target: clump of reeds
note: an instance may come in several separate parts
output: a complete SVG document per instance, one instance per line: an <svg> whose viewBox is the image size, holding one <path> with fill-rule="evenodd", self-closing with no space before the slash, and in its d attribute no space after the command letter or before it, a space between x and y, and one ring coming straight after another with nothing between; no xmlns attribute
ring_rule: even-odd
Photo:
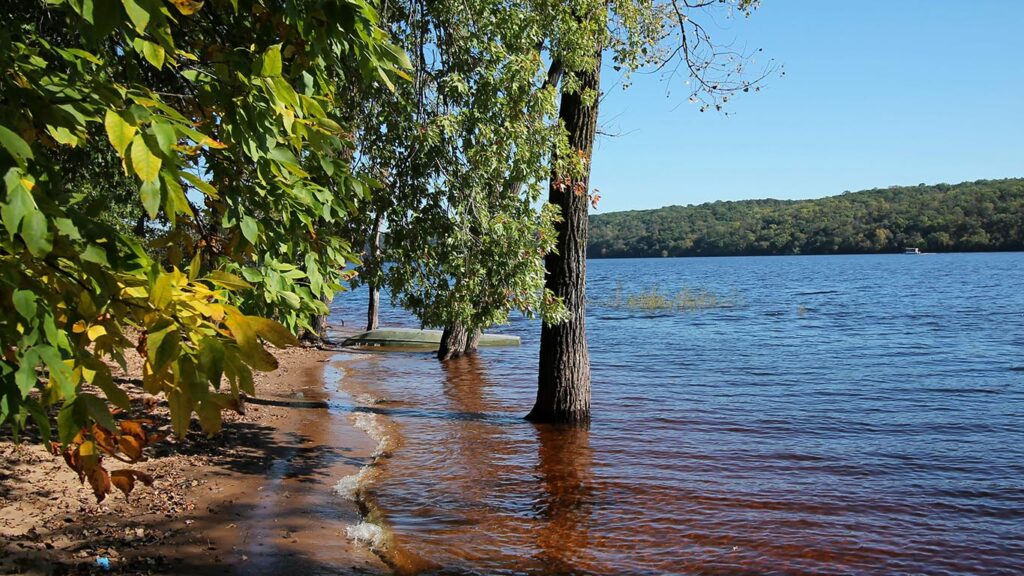
<svg viewBox="0 0 1024 576"><path fill-rule="evenodd" d="M738 295L735 291L727 296L720 295L707 289L700 289L682 288L674 293L664 292L657 286L653 286L636 293L625 294L623 287L620 283L606 303L609 307L616 308L655 311L672 311L683 312L736 307L742 304Z"/></svg>

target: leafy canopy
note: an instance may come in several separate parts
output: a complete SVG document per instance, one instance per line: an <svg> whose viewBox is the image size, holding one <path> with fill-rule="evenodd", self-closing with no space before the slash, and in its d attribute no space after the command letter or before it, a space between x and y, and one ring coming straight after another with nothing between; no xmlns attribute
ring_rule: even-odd
<svg viewBox="0 0 1024 576"><path fill-rule="evenodd" d="M219 430L221 409L235 405L241 392L253 393L252 370L273 370L277 364L262 343L285 346L338 286L351 246L331 227L354 211L368 190L341 158L352 143L340 124L346 86L378 82L391 86L409 65L403 53L387 41L372 7L363 0L11 0L0 9L0 247L0 424L10 424L17 435L31 416L47 441L51 434L50 407L58 408L56 436L101 498L110 488L110 478L100 463L103 453L124 455L122 422L116 422L109 408L128 410L128 394L113 378L107 361L125 364L125 354L138 352L144 359L143 388L168 398L174 433L184 435L194 412L207 433ZM101 212L123 206L127 196L155 239L143 245L139 235L110 224Z"/></svg>

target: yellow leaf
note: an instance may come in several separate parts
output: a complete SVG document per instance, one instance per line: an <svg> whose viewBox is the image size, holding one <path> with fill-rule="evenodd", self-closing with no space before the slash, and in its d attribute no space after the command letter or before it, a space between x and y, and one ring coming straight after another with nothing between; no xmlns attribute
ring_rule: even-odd
<svg viewBox="0 0 1024 576"><path fill-rule="evenodd" d="M278 322L268 319L256 316L248 316L247 318L258 334L263 338L278 348L283 348L297 345L298 341L290 331Z"/></svg>
<svg viewBox="0 0 1024 576"><path fill-rule="evenodd" d="M188 16L193 14L200 9L201 9L204 3L203 1L189 0L171 0L171 3L175 5L175 6L181 14Z"/></svg>
<svg viewBox="0 0 1024 576"><path fill-rule="evenodd" d="M72 328L72 333L80 333L85 332L87 328L86 323L82 320L78 320L80 321L75 322Z"/></svg>
<svg viewBox="0 0 1024 576"><path fill-rule="evenodd" d="M173 282L174 278L172 274L162 272L155 282L152 290L150 294L150 302L157 308L163 308L169 304L173 295Z"/></svg>
<svg viewBox="0 0 1024 576"><path fill-rule="evenodd" d="M118 113L113 110L108 109L105 116L104 125L110 142L117 151L119 155L123 157L127 148L131 142L137 131L136 127L125 121Z"/></svg>
<svg viewBox="0 0 1024 576"><path fill-rule="evenodd" d="M145 182L153 181L158 177L162 162L160 158L151 152L149 148L141 134L137 134L134 138L131 145L131 158L133 167L137 175Z"/></svg>
<svg viewBox="0 0 1024 576"><path fill-rule="evenodd" d="M139 298L148 298L148 290L144 287L138 286L136 287L127 287L122 290L122 297Z"/></svg>
<svg viewBox="0 0 1024 576"><path fill-rule="evenodd" d="M89 340L94 341L100 337L107 334L105 327L101 325L94 325L88 329L87 334Z"/></svg>

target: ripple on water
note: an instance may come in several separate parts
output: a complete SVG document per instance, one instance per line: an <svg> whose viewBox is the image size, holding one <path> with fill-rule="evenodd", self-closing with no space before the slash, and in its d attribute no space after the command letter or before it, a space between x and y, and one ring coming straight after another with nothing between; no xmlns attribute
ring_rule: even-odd
<svg viewBox="0 0 1024 576"><path fill-rule="evenodd" d="M651 286L703 288L742 296L742 307L699 314L636 314L593 307L588 322L595 418L590 430L534 426L522 420L535 394L537 325L516 318L504 330L524 338L520 348L483 350L479 357L441 364L424 354L370 354L349 366L344 385L352 392L391 401L354 413L358 425L389 440L367 490L376 504L388 552L411 572L485 574L894 574L1016 574L1024 564L1024 372L1019 360L1024 339L1024 296L1018 287L1024 254L981 254L908 259L897 256L590 261L590 302L598 302L623 277L639 290ZM384 322L413 325L400 311L385 309ZM358 314L360 291L343 296L345 309Z"/></svg>

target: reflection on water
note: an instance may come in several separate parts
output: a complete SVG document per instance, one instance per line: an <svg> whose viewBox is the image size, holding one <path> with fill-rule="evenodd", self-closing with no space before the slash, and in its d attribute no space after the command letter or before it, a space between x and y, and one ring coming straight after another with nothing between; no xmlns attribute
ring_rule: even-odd
<svg viewBox="0 0 1024 576"><path fill-rule="evenodd" d="M588 557L590 546L590 528L594 502L589 429L577 427L561 427L549 425L537 425L538 459L536 473L539 480L538 492L539 496L533 511L541 522L536 531L537 559L544 567L544 571L563 574L573 572L578 566L593 563Z"/></svg>
<svg viewBox="0 0 1024 576"><path fill-rule="evenodd" d="M348 362L342 385L383 421L394 448L380 463L367 494L394 535L392 556L403 572L438 574L1019 574L1024 561L1024 294L1020 289L1024 254L691 259L590 262L589 336L593 370L595 421L589 430L536 426L523 420L535 397L538 325L518 318L502 330L522 337L523 347L481 350L480 355L440 364L429 353L361 353ZM639 289L653 285L743 294L742 307L690 313L656 314L607 309L600 301L624 277ZM358 292L334 303L354 319L362 315ZM399 311L384 309L384 323L416 325Z"/></svg>

